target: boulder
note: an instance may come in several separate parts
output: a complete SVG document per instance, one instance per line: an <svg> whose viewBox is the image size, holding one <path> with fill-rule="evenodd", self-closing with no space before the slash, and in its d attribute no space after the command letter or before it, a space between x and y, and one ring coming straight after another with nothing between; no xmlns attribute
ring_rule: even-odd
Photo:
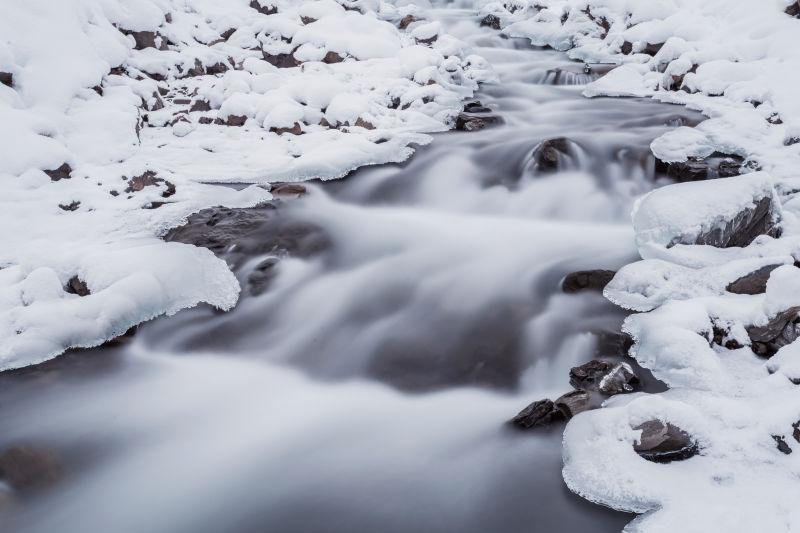
<svg viewBox="0 0 800 533"><path fill-rule="evenodd" d="M461 131L473 132L495 125L499 124L503 121L499 117L491 115L476 115L461 112L457 117L455 123L455 129Z"/></svg>
<svg viewBox="0 0 800 533"><path fill-rule="evenodd" d="M617 356L622 357L627 356L630 349L633 346L634 342L631 336L625 333L609 331L600 331L596 332L597 340L595 351L595 356Z"/></svg>
<svg viewBox="0 0 800 533"><path fill-rule="evenodd" d="M634 451L646 460L658 463L667 463L691 458L699 453L699 447L697 443L688 433L670 423L659 420L651 420L633 428L634 430L641 431L641 435L634 445Z"/></svg>
<svg viewBox="0 0 800 533"><path fill-rule="evenodd" d="M563 412L555 406L554 402L548 399L538 401L534 402L525 408L512 419L511 423L521 429L528 429L547 426L557 422L565 420L565 416Z"/></svg>
<svg viewBox="0 0 800 533"><path fill-rule="evenodd" d="M569 419L578 414L591 408L591 401L590 394L583 390L574 390L563 395L554 401L555 407L561 411L566 419Z"/></svg>
<svg viewBox="0 0 800 533"><path fill-rule="evenodd" d="M757 201L755 207L747 208L726 223L698 236L693 244L714 246L719 248L744 247L752 243L754 239L761 235L767 235L778 238L781 232L778 222L773 213L771 197L765 197Z"/></svg>
<svg viewBox="0 0 800 533"><path fill-rule="evenodd" d="M690 158L686 161L666 163L656 158L656 171L669 177L679 182L696 181L737 176L743 174L745 160L739 156L719 153L715 153L706 158Z"/></svg>
<svg viewBox="0 0 800 533"><path fill-rule="evenodd" d="M193 101L189 110L191 112L195 112L197 111L202 112L206 112L211 110L210 104L207 100L201 99L197 99Z"/></svg>
<svg viewBox="0 0 800 533"><path fill-rule="evenodd" d="M570 383L575 389L592 390L597 390L601 381L614 367L613 363L601 360L593 360L582 365L572 368L569 372Z"/></svg>
<svg viewBox="0 0 800 533"><path fill-rule="evenodd" d="M167 50L167 43L165 39L153 31L140 31L120 30L123 34L131 36L134 38L136 50L143 50L147 48L155 48L161 50Z"/></svg>
<svg viewBox="0 0 800 533"><path fill-rule="evenodd" d="M579 271L568 274L562 282L562 291L569 294L587 290L591 290L602 291L608 283L612 280L616 273L614 270L595 270Z"/></svg>
<svg viewBox="0 0 800 533"><path fill-rule="evenodd" d="M727 291L736 294L756 295L765 293L767 282L772 271L781 265L768 265L746 275L730 283L726 288Z"/></svg>
<svg viewBox="0 0 800 533"><path fill-rule="evenodd" d="M535 147L531 155L531 160L533 161L535 170L542 172L553 172L559 170L564 159L569 156L570 148L570 141L565 138L555 138L545 140Z"/></svg>
<svg viewBox="0 0 800 533"><path fill-rule="evenodd" d="M501 22L498 16L491 14L489 14L481 19L480 24L481 27L488 27L497 30L501 30Z"/></svg>
<svg viewBox="0 0 800 533"><path fill-rule="evenodd" d="M609 396L633 392L640 382L633 370L628 364L623 362L616 365L601 379L598 388L599 392Z"/></svg>
<svg viewBox="0 0 800 533"><path fill-rule="evenodd" d="M753 352L762 357L771 357L781 348L791 343L800 336L800 307L792 307L778 314L769 320L767 324L762 326L751 326L746 329L751 341L751 348Z"/></svg>

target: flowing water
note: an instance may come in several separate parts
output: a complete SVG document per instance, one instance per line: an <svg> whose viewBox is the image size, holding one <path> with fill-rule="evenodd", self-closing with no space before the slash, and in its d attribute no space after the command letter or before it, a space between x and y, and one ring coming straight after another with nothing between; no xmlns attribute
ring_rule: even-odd
<svg viewBox="0 0 800 533"><path fill-rule="evenodd" d="M476 25L474 12L454 9L437 11L448 31L461 37L494 65L501 82L484 87L479 97L505 124L478 132L440 134L405 164L363 169L343 180L310 186L305 197L285 200L269 212L264 235L285 231L291 244L276 255L273 249L225 252L245 288L239 307L225 315L203 307L149 323L122 345L72 352L42 367L0 375L0 449L21 444L45 451L51 484L0 500L0 530L28 533L191 533L593 532L620 531L630 516L593 506L569 493L560 478L560 430L515 432L505 422L531 401L568 391L568 368L607 352L598 340L603 331L617 331L623 315L597 294L562 295L558 284L566 273L584 268L617 268L636 257L628 215L635 197L656 186L649 141L676 125L697 122L699 117L681 108L635 99L584 99L580 85L598 77L559 53L533 48ZM544 173L530 156L541 141L560 137L572 141L558 172Z"/></svg>

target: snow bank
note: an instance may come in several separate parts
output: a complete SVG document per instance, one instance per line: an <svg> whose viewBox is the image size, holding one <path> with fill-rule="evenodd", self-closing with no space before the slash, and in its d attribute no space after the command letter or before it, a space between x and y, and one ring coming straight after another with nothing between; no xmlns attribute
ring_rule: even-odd
<svg viewBox="0 0 800 533"><path fill-rule="evenodd" d="M787 0L534 0L510 2L482 2L481 16L497 16L504 33L568 52L573 59L621 65L585 89L586 96L648 96L698 109L710 118L696 128L679 128L654 141L651 147L657 157L668 164L707 157L717 152L747 157L749 166L763 171L739 177L665 186L640 200L632 217L642 260L621 269L605 290L606 297L629 310L650 312L630 315L622 328L636 341L630 354L672 389L657 395L636 394L609 399L604 409L580 414L568 424L564 438L564 479L572 490L593 502L642 514L625 529L630 532L691 531L800 531L800 511L794 502L800 465L800 441L800 402L797 327L791 320L800 302L800 241L797 160L800 150L800 49L797 45L800 25ZM691 434L700 444L700 454L685 461L659 465L644 460L632 449L640 434L633 427L652 419L670 422ZM777 353L767 360L755 356L755 331L777 335ZM759 291L733 290L738 286L766 283ZM744 239L723 238L737 228ZM779 318L789 313L788 325Z"/></svg>
<svg viewBox="0 0 800 533"><path fill-rule="evenodd" d="M410 145L431 142L427 133L446 130L465 99L491 74L482 58L465 55L465 46L427 21L420 8L370 0L337 1L241 0L9 0L0 7L0 132L0 225L5 229L0 259L0 371L43 361L71 347L95 346L150 318L205 301L224 310L235 305L240 286L225 264L207 251L157 239L192 213L215 204L244 208L271 198L266 182L337 178L360 166L407 159L413 153ZM239 191L216 186L212 182L260 183Z"/></svg>

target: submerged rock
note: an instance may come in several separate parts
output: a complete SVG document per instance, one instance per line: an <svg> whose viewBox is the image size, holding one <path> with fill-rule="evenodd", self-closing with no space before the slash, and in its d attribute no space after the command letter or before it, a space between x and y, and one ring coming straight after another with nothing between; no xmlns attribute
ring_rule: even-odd
<svg viewBox="0 0 800 533"><path fill-rule="evenodd" d="M736 294L756 295L765 293L767 282L772 271L781 265L768 265L746 275L730 283L726 288L727 291Z"/></svg>
<svg viewBox="0 0 800 533"><path fill-rule="evenodd" d="M699 448L698 444L688 433L670 423L666 423L660 420L651 420L633 428L633 429L641 432L638 442L634 443L634 451L646 460L658 463L666 463L688 459L698 454Z"/></svg>
<svg viewBox="0 0 800 533"><path fill-rule="evenodd" d="M535 170L542 172L555 172L561 167L561 163L565 158L569 156L570 148L570 141L565 138L554 138L545 140L535 147L531 155L531 159L534 165Z"/></svg>
<svg viewBox="0 0 800 533"><path fill-rule="evenodd" d="M767 322L765 326L751 326L746 329L751 341L751 347L754 353L763 357L771 357L781 348L795 341L800 335L800 307L792 307L778 314Z"/></svg>
<svg viewBox="0 0 800 533"><path fill-rule="evenodd" d="M585 271L579 271L568 274L564 279L562 283L562 290L566 293L576 293L585 290L591 290L602 291L608 283L612 280L616 273L615 271L607 270L589 270Z"/></svg>
<svg viewBox="0 0 800 533"><path fill-rule="evenodd" d="M60 462L54 453L39 447L28 445L17 445L8 448L0 454L0 479L17 491L27 491L46 487L53 484L59 480L62 474Z"/></svg>
<svg viewBox="0 0 800 533"><path fill-rule="evenodd" d="M525 408L512 419L511 423L522 429L528 429L546 426L565 420L565 414L557 407L554 402L548 399L545 399L534 402Z"/></svg>
<svg viewBox="0 0 800 533"><path fill-rule="evenodd" d="M258 264L248 276L247 281L249 291L251 295L256 296L263 294L268 290L271 283L277 274L276 267L280 261L278 257L269 257Z"/></svg>

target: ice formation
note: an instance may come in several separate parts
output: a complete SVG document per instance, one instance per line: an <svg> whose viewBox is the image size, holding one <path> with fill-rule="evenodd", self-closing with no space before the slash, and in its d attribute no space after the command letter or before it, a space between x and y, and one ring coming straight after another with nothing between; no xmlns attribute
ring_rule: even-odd
<svg viewBox="0 0 800 533"><path fill-rule="evenodd" d="M492 75L482 58L469 55L463 43L446 34L416 6L369 0L63 0L11 0L0 9L0 180L3 184L0 213L4 245L0 255L0 370L24 366L51 358L68 348L98 345L142 321L204 301L225 310L235 304L240 286L225 264L206 250L162 241L158 237L192 213L209 206L249 207L270 198L268 182L339 178L358 166L405 160L413 151L410 145L430 142L429 133L448 129L464 98ZM240 190L211 185L214 181L254 183Z"/></svg>
<svg viewBox="0 0 800 533"><path fill-rule="evenodd" d="M800 511L794 502L800 470L800 446L800 368L797 361L797 307L800 303L800 270L793 265L800 255L796 164L800 151L800 104L796 96L800 69L798 4L786 0L541 0L526 2L482 3L481 16L496 16L504 33L566 51L575 59L621 65L585 89L586 96L648 96L700 110L710 118L696 128L679 128L652 142L653 153L664 162L683 162L721 153L748 157L748 166L762 171L738 177L665 186L640 200L632 217L642 260L622 268L604 292L609 299L630 310L650 312L630 315L622 328L636 340L630 354L672 388L663 394L633 394L609 400L603 409L578 415L568 425L564 440L564 478L571 489L590 500L619 509L643 514L626 527L626 532L800 531ZM701 446L699 455L683 462L656 464L641 459L632 448L639 436L636 426L653 418L669 422L691 433ZM766 290L745 289L766 279ZM746 239L731 238L737 228Z"/></svg>

